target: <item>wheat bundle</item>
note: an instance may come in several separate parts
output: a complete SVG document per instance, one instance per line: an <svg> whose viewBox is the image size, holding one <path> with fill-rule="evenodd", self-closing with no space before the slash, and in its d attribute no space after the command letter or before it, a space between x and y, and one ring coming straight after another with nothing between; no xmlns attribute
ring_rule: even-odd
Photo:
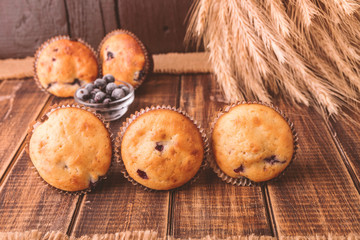
<svg viewBox="0 0 360 240"><path fill-rule="evenodd" d="M356 110L359 99L360 87L359 67L360 63L360 4L358 0L196 0L191 11L186 41L197 40L198 47L202 40L204 45L210 56L210 60L218 82L228 101L236 101L244 99L252 99L268 102L272 101L270 93L280 93L295 104L311 105L331 116L339 114L343 106L350 107Z"/></svg>

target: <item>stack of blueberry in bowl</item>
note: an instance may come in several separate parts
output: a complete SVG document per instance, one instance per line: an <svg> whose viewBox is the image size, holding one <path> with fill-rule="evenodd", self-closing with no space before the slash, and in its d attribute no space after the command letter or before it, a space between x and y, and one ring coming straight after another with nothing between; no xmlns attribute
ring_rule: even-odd
<svg viewBox="0 0 360 240"><path fill-rule="evenodd" d="M124 115L128 109L128 107L134 100L134 89L131 84L121 81L116 81L121 83L118 86L115 82L115 79L112 75L108 74L102 78L96 79L93 83L89 83L85 85L77 90L74 97L76 102L85 106L93 109L104 117L105 121L112 121L117 119Z"/></svg>

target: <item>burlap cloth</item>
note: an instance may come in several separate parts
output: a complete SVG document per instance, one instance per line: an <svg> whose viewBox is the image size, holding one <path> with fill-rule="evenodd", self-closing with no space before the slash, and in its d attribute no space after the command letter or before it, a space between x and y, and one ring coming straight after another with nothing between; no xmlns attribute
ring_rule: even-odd
<svg viewBox="0 0 360 240"><path fill-rule="evenodd" d="M211 68L208 59L208 54L203 52L197 53L177 53L157 54L153 55L154 63L154 73L169 73L173 74L186 73L207 73L211 71ZM31 77L33 76L33 65L34 57L28 57L23 59L8 59L0 60L0 80L7 79L15 79Z"/></svg>

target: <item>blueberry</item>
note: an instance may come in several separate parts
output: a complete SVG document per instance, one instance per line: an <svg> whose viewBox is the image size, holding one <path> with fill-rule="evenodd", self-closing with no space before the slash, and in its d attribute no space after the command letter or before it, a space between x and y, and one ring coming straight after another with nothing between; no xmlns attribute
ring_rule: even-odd
<svg viewBox="0 0 360 240"><path fill-rule="evenodd" d="M96 93L95 97L94 98L95 102L100 103L105 99L106 95L105 93L100 91L101 92Z"/></svg>
<svg viewBox="0 0 360 240"><path fill-rule="evenodd" d="M144 179L148 179L148 177L146 173L146 172L143 171L139 169L138 168L137 173L140 177Z"/></svg>
<svg viewBox="0 0 360 240"><path fill-rule="evenodd" d="M108 83L114 82L115 80L114 76L110 74L106 74L108 75L103 76L103 79Z"/></svg>
<svg viewBox="0 0 360 240"><path fill-rule="evenodd" d="M274 163L279 163L283 164L287 161L285 160L286 161L281 161L278 159L277 159L275 155L273 155L271 156L266 158L263 160L271 165L276 164Z"/></svg>
<svg viewBox="0 0 360 240"><path fill-rule="evenodd" d="M96 93L101 92L101 90L96 88L95 88L89 93L91 93L91 97L94 98L96 94Z"/></svg>
<svg viewBox="0 0 360 240"><path fill-rule="evenodd" d="M236 169L232 170L236 173L243 172L244 170L244 169L243 165L240 165L240 167Z"/></svg>
<svg viewBox="0 0 360 240"><path fill-rule="evenodd" d="M81 83L79 79L77 78L75 78L73 82L69 84L73 85L77 85L81 86Z"/></svg>
<svg viewBox="0 0 360 240"><path fill-rule="evenodd" d="M109 104L111 101L111 99L109 98L105 98L103 101L104 104Z"/></svg>
<svg viewBox="0 0 360 240"><path fill-rule="evenodd" d="M125 86L122 88L127 95L130 91L130 89L126 86Z"/></svg>
<svg viewBox="0 0 360 240"><path fill-rule="evenodd" d="M112 92L117 86L115 83L111 82L112 83L108 83L106 86L106 93L111 94Z"/></svg>
<svg viewBox="0 0 360 240"><path fill-rule="evenodd" d="M161 143L157 142L156 143L155 149L160 152L163 151L164 147Z"/></svg>
<svg viewBox="0 0 360 240"><path fill-rule="evenodd" d="M128 94L130 90L129 89L127 86L122 84L123 85L118 85L118 88L122 89L125 93L126 94Z"/></svg>
<svg viewBox="0 0 360 240"><path fill-rule="evenodd" d="M84 88L88 90L90 93L94 88L95 87L93 83L89 83L85 85Z"/></svg>
<svg viewBox="0 0 360 240"><path fill-rule="evenodd" d="M87 89L83 88L82 88L76 92L76 97L80 99L81 100L87 100L90 96L89 91Z"/></svg>
<svg viewBox="0 0 360 240"><path fill-rule="evenodd" d="M96 85L94 86L100 89L104 89L106 85L106 81L103 79L96 79L94 83Z"/></svg>
<svg viewBox="0 0 360 240"><path fill-rule="evenodd" d="M105 60L110 60L114 58L114 56L112 52L108 51L107 54L107 59Z"/></svg>
<svg viewBox="0 0 360 240"><path fill-rule="evenodd" d="M135 72L133 77L134 81L138 81L142 79L144 75L144 71L142 70L138 71Z"/></svg>
<svg viewBox="0 0 360 240"><path fill-rule="evenodd" d="M117 100L122 98L125 97L125 94L123 90L119 88L117 88L113 90L111 96L113 99Z"/></svg>

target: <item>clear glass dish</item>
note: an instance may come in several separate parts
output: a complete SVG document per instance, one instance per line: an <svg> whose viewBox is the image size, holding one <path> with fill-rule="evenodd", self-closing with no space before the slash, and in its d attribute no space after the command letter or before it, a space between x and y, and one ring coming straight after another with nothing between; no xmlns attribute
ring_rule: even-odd
<svg viewBox="0 0 360 240"><path fill-rule="evenodd" d="M129 93L124 97L118 100L112 101L111 102L107 104L101 103L91 103L81 100L75 96L77 95L75 92L74 98L76 102L92 109L96 111L96 113L101 114L103 117L105 121L113 121L118 119L124 115L127 111L129 106L131 105L135 98L134 89L131 84L121 81L120 82L129 88ZM80 90L82 88L78 88L76 92Z"/></svg>

